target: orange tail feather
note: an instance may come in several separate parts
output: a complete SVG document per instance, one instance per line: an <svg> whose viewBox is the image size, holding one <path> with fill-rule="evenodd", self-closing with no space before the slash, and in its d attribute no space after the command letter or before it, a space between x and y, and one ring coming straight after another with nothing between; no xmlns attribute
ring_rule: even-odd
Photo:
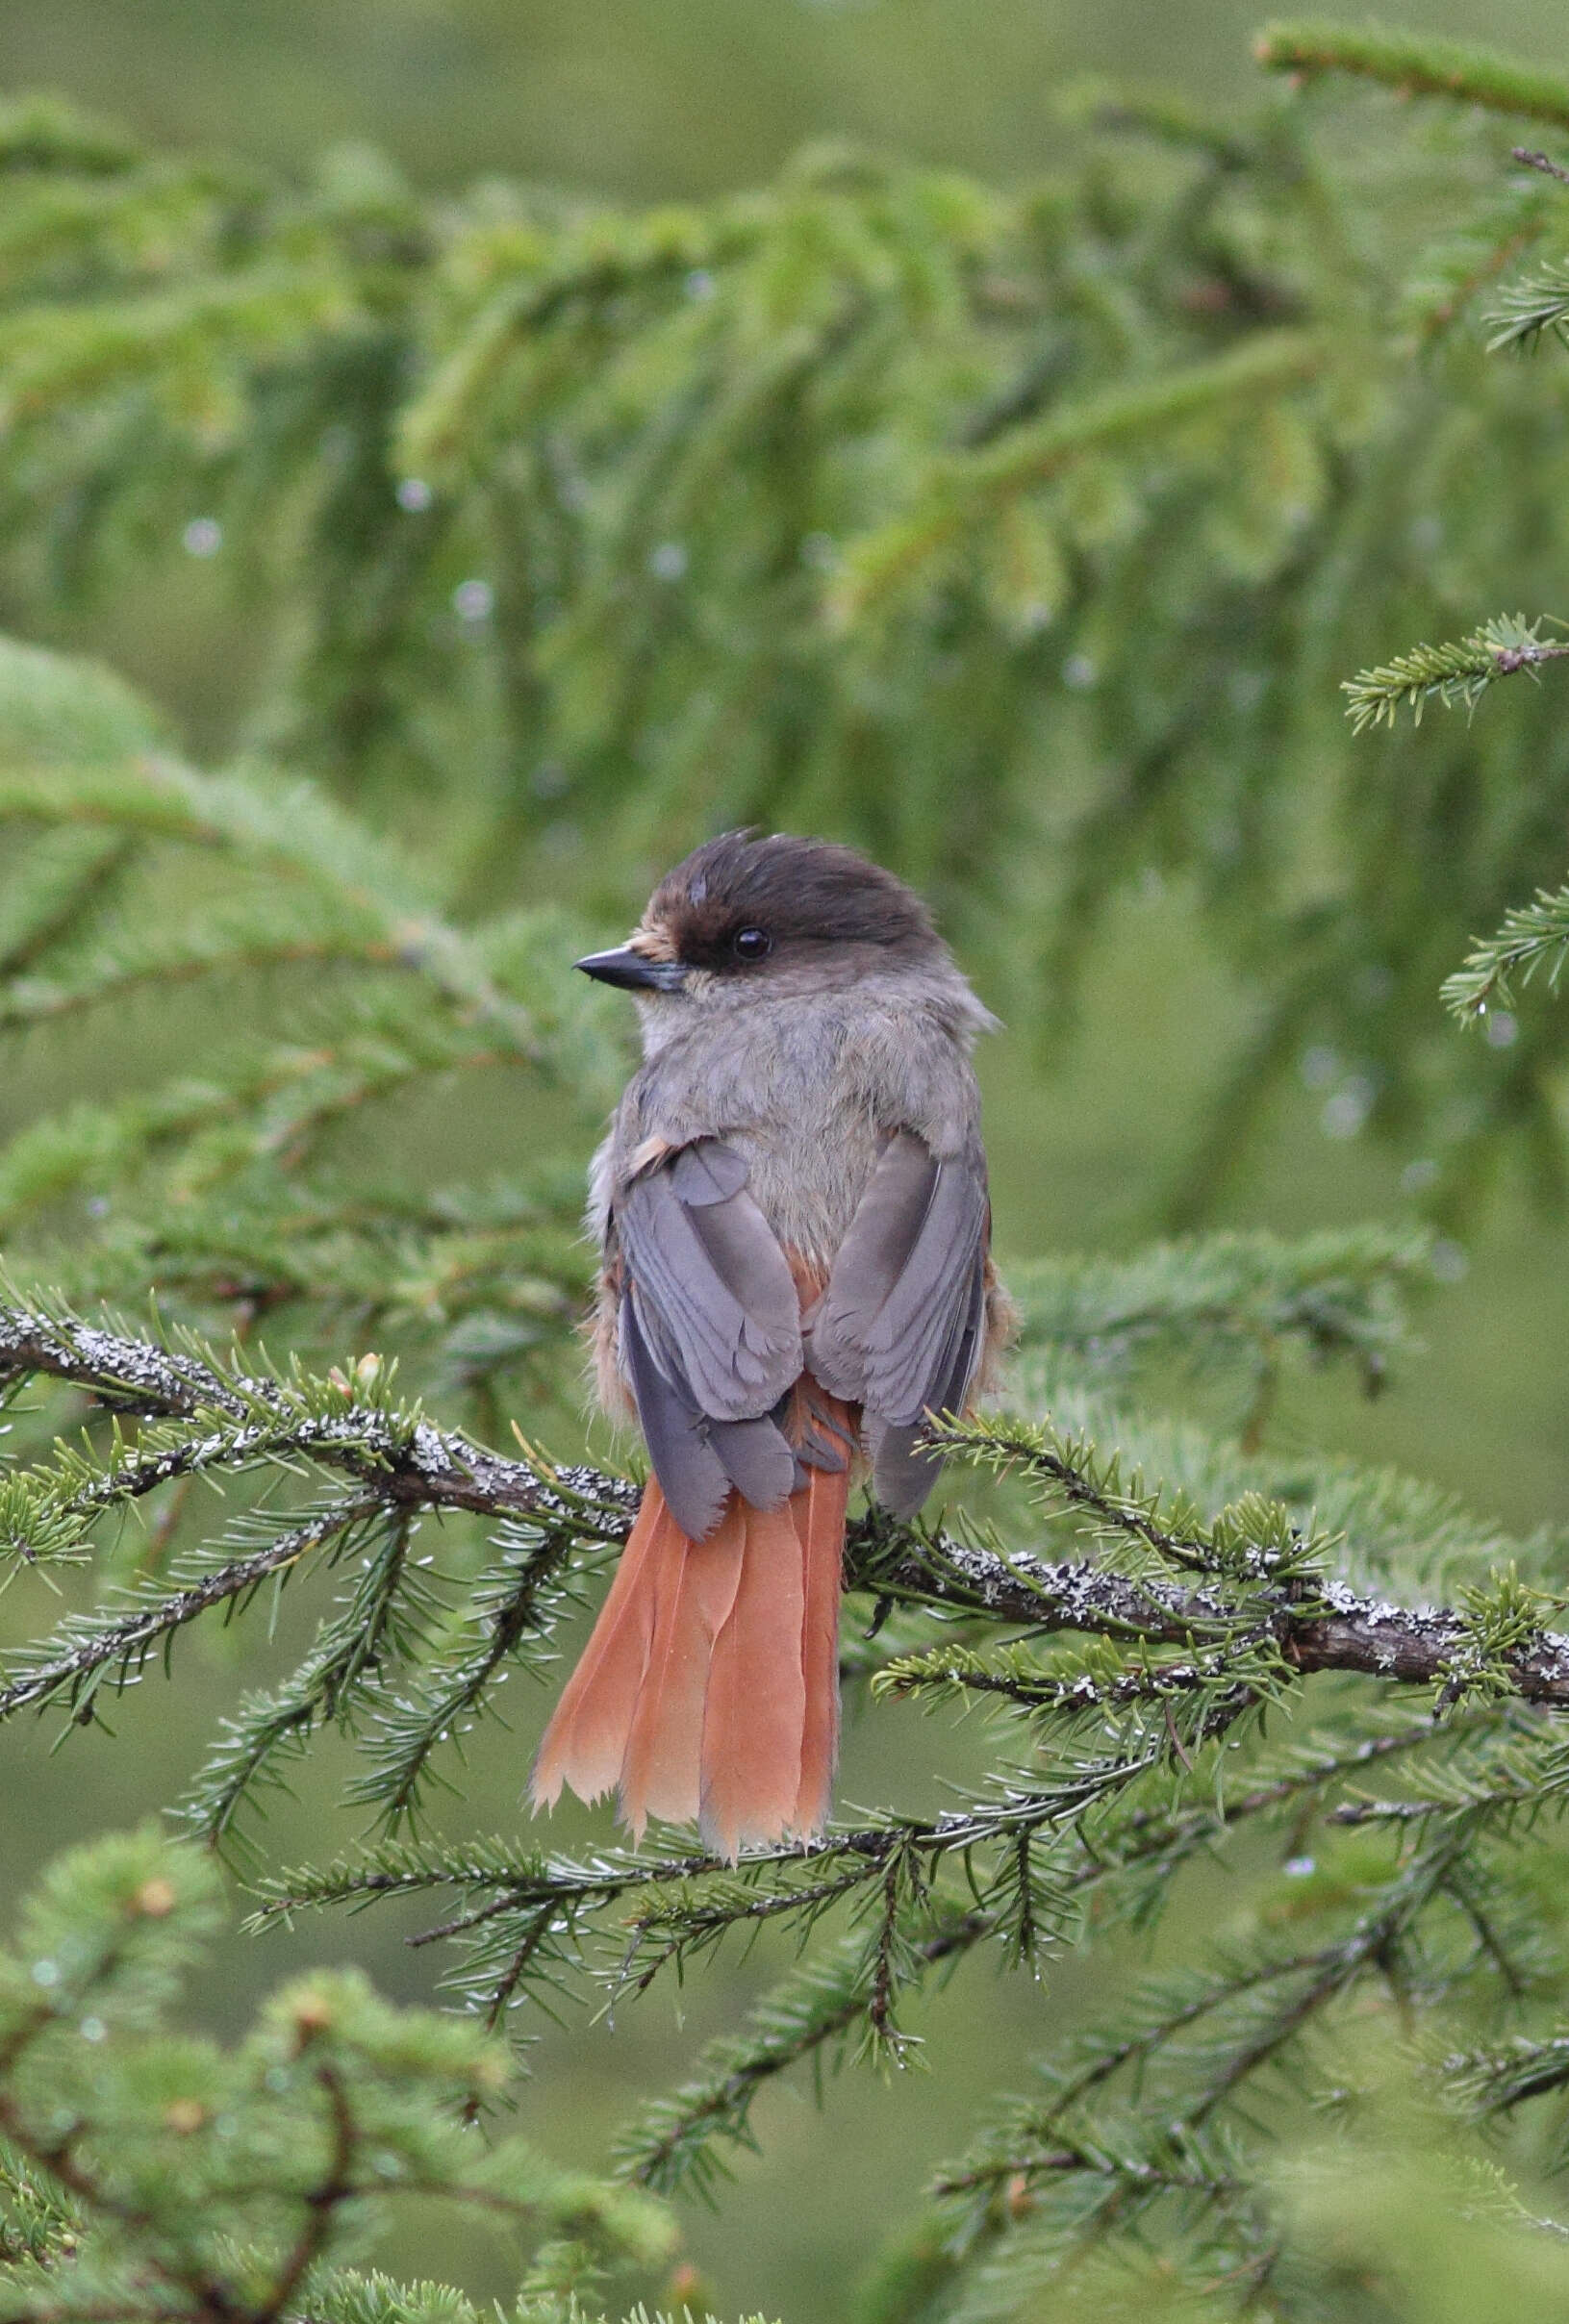
<svg viewBox="0 0 1569 2324"><path fill-rule="evenodd" d="M839 1740L839 1621L847 1506L850 1480L848 1466L840 1472L810 1470L806 1485L790 1503L803 1552L804 1582L802 1655L805 1705L798 1788L792 1821L795 1830L805 1836L821 1831L830 1811Z"/></svg>
<svg viewBox="0 0 1569 2324"><path fill-rule="evenodd" d="M707 1844L733 1859L744 1843L815 1834L828 1816L838 1738L838 1615L848 1472L808 1471L806 1483L782 1507L761 1511L732 1495L713 1534L695 1544L677 1527L652 1479L592 1637L559 1702L535 1762L529 1787L536 1809L553 1805L565 1786L588 1801L619 1786L621 1815L639 1837L649 1815L671 1821L699 1820Z"/></svg>
<svg viewBox="0 0 1569 2324"><path fill-rule="evenodd" d="M669 1556L650 1569L655 1604L652 1650L634 1706L620 1781L620 1810L638 1840L650 1815L673 1822L696 1820L700 1804L700 1750L714 1645L735 1605L747 1550L747 1509L733 1494L714 1532L695 1545L667 1518L673 1545ZM646 1498L659 1490L651 1483Z"/></svg>
<svg viewBox="0 0 1569 2324"><path fill-rule="evenodd" d="M536 1757L528 1785L535 1809L552 1806L566 1786L587 1802L596 1799L619 1784L630 1729L651 1647L655 1612L652 1569L668 1560L674 1546L686 1544L656 1489L646 1490L589 1642L563 1691Z"/></svg>
<svg viewBox="0 0 1569 2324"><path fill-rule="evenodd" d="M762 1511L743 1504L740 1514L744 1542L739 1587L728 1616L714 1643L704 1704L700 1771L700 1827L705 1843L716 1853L734 1859L744 1842L775 1840L795 1826L806 1712L801 1647L804 1610L803 1554L791 1506Z"/></svg>

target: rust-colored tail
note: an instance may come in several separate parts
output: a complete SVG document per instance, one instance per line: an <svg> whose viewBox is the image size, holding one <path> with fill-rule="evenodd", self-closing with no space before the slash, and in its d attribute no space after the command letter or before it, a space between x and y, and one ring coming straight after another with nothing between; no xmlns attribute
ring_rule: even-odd
<svg viewBox="0 0 1569 2324"><path fill-rule="evenodd" d="M732 1492L715 1531L696 1544L674 1523L656 1481L651 1479L594 1632L549 1723L529 1784L536 1808L552 1806L566 1785L587 1801L618 1787L622 1816L640 1839L647 1818L699 1822L706 1845L733 1860L743 1844L816 1833L829 1813L838 1738L838 1618L848 1470L808 1470L804 1485L778 1509L758 1510ZM828 1409L851 1442L853 1413L834 1402Z"/></svg>

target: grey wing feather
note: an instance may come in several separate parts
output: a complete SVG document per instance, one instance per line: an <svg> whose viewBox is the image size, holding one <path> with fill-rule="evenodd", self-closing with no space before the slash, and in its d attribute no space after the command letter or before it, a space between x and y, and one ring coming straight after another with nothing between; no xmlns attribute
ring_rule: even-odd
<svg viewBox="0 0 1569 2324"><path fill-rule="evenodd" d="M713 1529L731 1485L758 1506L776 1505L797 1483L797 1459L772 1415L803 1369L798 1296L784 1253L747 1189L745 1160L720 1140L701 1140L633 1183L614 1203L614 1228L626 1268L620 1320L620 1351L657 1477L678 1523L694 1540Z"/></svg>
<svg viewBox="0 0 1569 2324"><path fill-rule="evenodd" d="M767 1414L800 1375L801 1351L798 1299L788 1261L746 1187L694 1206L681 1197L673 1171L662 1167L636 1180L615 1206L615 1225L630 1279L631 1295L651 1351L666 1376L685 1378L697 1410L715 1420L755 1419Z"/></svg>
<svg viewBox="0 0 1569 2324"><path fill-rule="evenodd" d="M767 1418L742 1422L707 1424L707 1436L729 1480L748 1503L757 1507L777 1507L802 1482L797 1454L775 1421Z"/></svg>
<svg viewBox="0 0 1569 2324"><path fill-rule="evenodd" d="M867 1449L872 1462L873 1490L878 1503L896 1518L913 1517L929 1496L943 1464L942 1454L925 1443L922 1427L895 1427L874 1421L867 1427Z"/></svg>
<svg viewBox="0 0 1569 2324"><path fill-rule="evenodd" d="M897 1517L912 1516L928 1497L943 1464L941 1452L925 1442L923 1423L896 1426L875 1419L868 1428L868 1445L873 1464L873 1481L877 1500ZM976 1270L970 1302L949 1373L941 1390L929 1400L929 1410L936 1412L960 1410L978 1365L985 1310L985 1274Z"/></svg>
<svg viewBox="0 0 1569 2324"><path fill-rule="evenodd" d="M907 1261L867 1334L869 1402L896 1425L913 1425L926 1409L942 1409L950 1392L955 1357L985 1265L986 1188L963 1161L940 1164L937 1181Z"/></svg>
<svg viewBox="0 0 1569 2324"><path fill-rule="evenodd" d="M716 1139L706 1139L683 1148L675 1153L669 1167L670 1182L681 1200L693 1208L716 1203L739 1193L747 1183L747 1168L742 1155L734 1149Z"/></svg>
<svg viewBox="0 0 1569 2324"><path fill-rule="evenodd" d="M916 1133L903 1129L886 1147L838 1254L811 1330L808 1362L824 1387L864 1404L877 1497L898 1514L911 1514L930 1490L941 1460L919 1446L924 1414L960 1408L978 1365L984 1315L988 1207L984 1161L976 1145L961 1157L938 1162Z"/></svg>
<svg viewBox="0 0 1569 2324"><path fill-rule="evenodd" d="M938 1166L927 1146L912 1132L900 1131L890 1139L864 1192L837 1255L811 1327L811 1360L814 1376L832 1393L860 1402L867 1387L869 1331L890 1297L912 1251L937 1182Z"/></svg>
<svg viewBox="0 0 1569 2324"><path fill-rule="evenodd" d="M985 1242L981 1249L981 1264L972 1270L970 1298L946 1380L938 1394L931 1399L929 1408L937 1412L960 1412L980 1366L986 1312Z"/></svg>
<svg viewBox="0 0 1569 2324"><path fill-rule="evenodd" d="M629 1299L621 1304L620 1341L622 1365L631 1387L653 1468L677 1524L692 1540L702 1540L711 1532L722 1510L730 1481L690 1401L657 1365L638 1322L636 1308Z"/></svg>

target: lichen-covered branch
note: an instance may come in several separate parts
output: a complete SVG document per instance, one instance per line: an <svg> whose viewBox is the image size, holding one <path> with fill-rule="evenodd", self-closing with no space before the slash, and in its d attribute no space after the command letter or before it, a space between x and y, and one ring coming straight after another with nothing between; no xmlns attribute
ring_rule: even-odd
<svg viewBox="0 0 1569 2324"><path fill-rule="evenodd" d="M615 1544L629 1528L639 1488L627 1478L582 1465L558 1469L505 1457L421 1418L357 1400L344 1377L337 1412L313 1410L310 1400L277 1380L228 1374L202 1358L64 1318L0 1309L0 1378L46 1376L65 1381L115 1411L190 1420L225 1415L239 1425L205 1456L228 1468L294 1454L353 1478L354 1495L252 1558L235 1560L165 1602L172 1628L251 1590L258 1580L378 1508L444 1510L547 1522L564 1540ZM1268 1544L1244 1600L1219 1573L1195 1579L1153 1571L1134 1577L1096 1561L1000 1552L949 1534L893 1526L875 1510L851 1524L847 1548L847 1581L885 1599L960 1610L1041 1634L1078 1632L1177 1647L1219 1642L1262 1624L1298 1672L1342 1671L1439 1688L1475 1629L1471 1616L1453 1608L1402 1605L1359 1593L1339 1581L1269 1577ZM1068 1502L1100 1525L1133 1528L1149 1546L1187 1560L1194 1547L1107 1491L1087 1450L1045 1456ZM1526 1701L1569 1705L1569 1637L1544 1629L1521 1635L1508 1652L1510 1681ZM204 1457L201 1442L110 1470L92 1499L102 1508L186 1473ZM143 1649L161 1630L146 1618L128 1617L106 1647L106 1659ZM38 1700L38 1687L27 1683L15 1700L0 1694L0 1711ZM990 1441L1010 1456L1017 1440L994 1429Z"/></svg>

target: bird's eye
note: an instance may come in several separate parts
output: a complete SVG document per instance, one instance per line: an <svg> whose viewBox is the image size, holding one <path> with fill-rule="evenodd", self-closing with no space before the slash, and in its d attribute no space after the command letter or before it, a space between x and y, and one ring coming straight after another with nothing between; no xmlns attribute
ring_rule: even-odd
<svg viewBox="0 0 1569 2324"><path fill-rule="evenodd" d="M737 959L747 964L759 962L772 951L772 939L767 931L756 927L743 927L731 939L731 949Z"/></svg>

